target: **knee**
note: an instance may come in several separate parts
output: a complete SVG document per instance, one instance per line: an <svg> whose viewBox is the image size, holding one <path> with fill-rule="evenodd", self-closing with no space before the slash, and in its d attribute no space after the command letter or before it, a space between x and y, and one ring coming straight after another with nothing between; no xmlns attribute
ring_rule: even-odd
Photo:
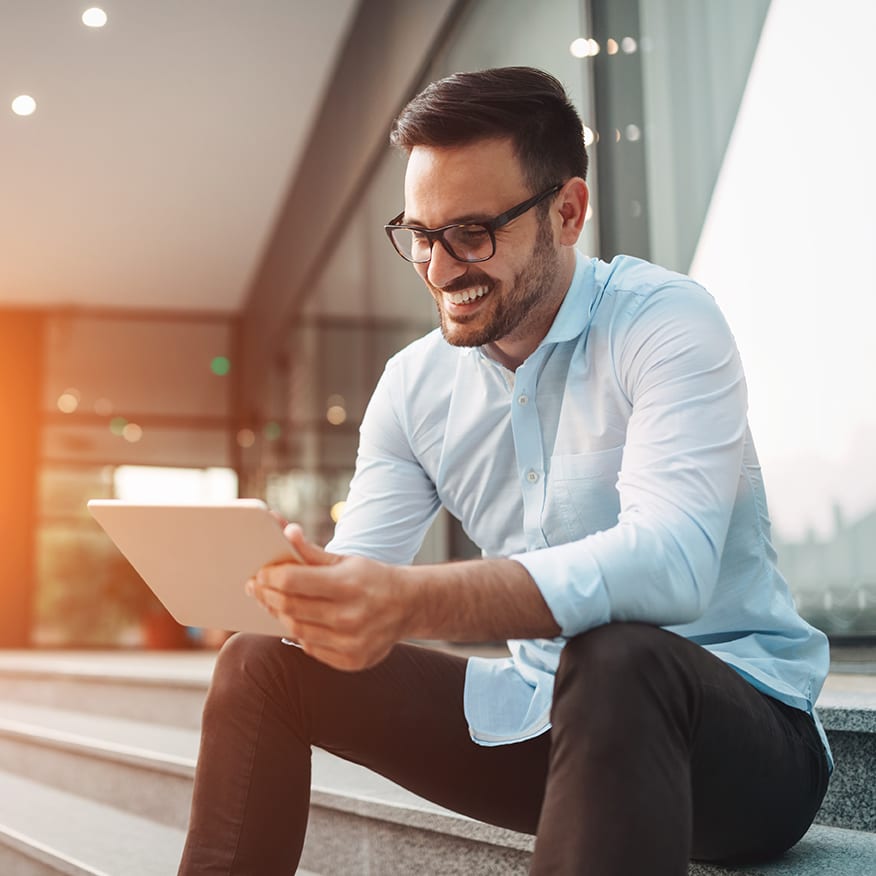
<svg viewBox="0 0 876 876"><path fill-rule="evenodd" d="M666 637L671 635L661 628L639 623L610 623L593 629L569 639L561 655L561 667L585 667L589 670L597 669L612 673L639 669L648 658L661 649Z"/></svg>
<svg viewBox="0 0 876 876"><path fill-rule="evenodd" d="M568 695L582 703L582 707L595 706L598 702L600 708L610 708L614 702L626 708L643 697L663 697L666 686L675 674L672 650L678 637L658 627L637 623L611 623L571 638L562 652L556 680L555 705L558 698Z"/></svg>
<svg viewBox="0 0 876 876"><path fill-rule="evenodd" d="M236 633L228 639L220 650L216 662L214 672L214 679L243 674L248 674L264 665L267 656L278 647L282 647L282 643L271 637L242 633Z"/></svg>
<svg viewBox="0 0 876 876"><path fill-rule="evenodd" d="M583 739L592 751L663 751L667 745L689 749L699 713L697 664L691 650L699 647L676 635L656 627L635 623L619 623L604 626L571 639L562 653L556 680L551 714L553 741L565 739L580 745Z"/></svg>
<svg viewBox="0 0 876 876"><path fill-rule="evenodd" d="M220 706L224 709L254 690L264 690L275 676L275 671L270 664L275 662L278 649L286 647L279 640L266 636L238 633L226 641L217 657L207 699L207 709Z"/></svg>

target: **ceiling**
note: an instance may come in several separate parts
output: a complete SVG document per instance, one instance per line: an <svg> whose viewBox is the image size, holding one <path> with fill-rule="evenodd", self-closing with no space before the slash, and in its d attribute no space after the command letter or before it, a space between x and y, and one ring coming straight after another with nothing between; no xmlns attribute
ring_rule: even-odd
<svg viewBox="0 0 876 876"><path fill-rule="evenodd" d="M355 12L356 0L94 0L109 16L104 29L84 27L79 17L91 3L66 0L0 0L0 307L98 307L233 312L242 308ZM16 117L9 105L20 94L30 94L38 104L32 117Z"/></svg>

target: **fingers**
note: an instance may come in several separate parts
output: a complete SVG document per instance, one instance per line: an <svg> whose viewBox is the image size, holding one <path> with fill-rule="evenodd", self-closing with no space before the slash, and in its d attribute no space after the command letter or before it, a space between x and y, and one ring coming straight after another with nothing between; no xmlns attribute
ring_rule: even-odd
<svg viewBox="0 0 876 876"><path fill-rule="evenodd" d="M359 557L343 557L328 553L305 538L299 526L291 524L283 531L293 548L301 554L304 564L286 562L261 568L255 576L246 582L246 592L257 600L284 625L290 638L298 643L310 655L335 668L352 671L365 668L379 662L402 635L404 622L403 612L394 597L386 567L374 561Z"/></svg>
<svg viewBox="0 0 876 876"><path fill-rule="evenodd" d="M302 649L310 656L338 670L350 672L360 671L371 667L382 661L389 653L390 648L350 651L333 649L317 644L301 644Z"/></svg>
<svg viewBox="0 0 876 876"><path fill-rule="evenodd" d="M247 591L275 616L297 623L305 623L317 626L329 626L338 623L338 611L334 604L326 600L295 596L291 596L283 591L260 584L256 578L252 588Z"/></svg>
<svg viewBox="0 0 876 876"><path fill-rule="evenodd" d="M285 526L284 534L292 546L300 555L304 563L311 565L330 565L336 563L340 558L336 555L327 552L306 538L299 524L291 523Z"/></svg>
<svg viewBox="0 0 876 876"><path fill-rule="evenodd" d="M309 655L337 669L345 671L358 671L374 665L386 656L394 640L362 624L362 620L356 613L345 610L325 601L308 599L297 601L278 591L261 587L251 578L247 590L254 584L254 595L270 614L280 620L287 632L288 638Z"/></svg>
<svg viewBox="0 0 876 876"><path fill-rule="evenodd" d="M298 646L310 656L337 669L348 671L358 671L373 666L386 656L394 643L385 639L375 641L375 637L364 638L361 634L342 634L326 627L316 626L283 617Z"/></svg>
<svg viewBox="0 0 876 876"><path fill-rule="evenodd" d="M289 525L287 520L283 516L273 509L269 509L270 515L277 521L281 528L285 529Z"/></svg>
<svg viewBox="0 0 876 876"><path fill-rule="evenodd" d="M342 576L335 576L323 566L318 567L287 562L261 567L252 580L256 590L276 591L288 597L322 600L332 598L345 590L345 584Z"/></svg>

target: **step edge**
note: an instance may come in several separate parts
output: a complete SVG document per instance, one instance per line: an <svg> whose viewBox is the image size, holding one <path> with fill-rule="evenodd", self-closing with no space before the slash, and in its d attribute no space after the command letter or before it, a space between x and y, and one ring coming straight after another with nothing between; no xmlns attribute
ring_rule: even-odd
<svg viewBox="0 0 876 876"><path fill-rule="evenodd" d="M346 794L336 789L314 786L311 790L311 804L332 811L355 815L377 821L382 821L433 833L453 836L505 848L531 852L534 845L534 836L489 824L446 809L435 810L396 801L388 801L366 794Z"/></svg>
<svg viewBox="0 0 876 876"><path fill-rule="evenodd" d="M196 763L195 759L135 746L130 746L83 734L57 730L40 725L17 720L0 718L0 736L35 745L50 746L72 752L189 778L193 777Z"/></svg>
<svg viewBox="0 0 876 876"><path fill-rule="evenodd" d="M113 876L105 871L96 868L40 840L6 824L0 823L0 843L9 847L29 858L57 869L66 876Z"/></svg>
<svg viewBox="0 0 876 876"><path fill-rule="evenodd" d="M118 686L179 689L189 691L207 691L210 682L209 678L150 675L140 675L120 672L116 673L103 671L73 670L23 669L8 670L0 666L0 684L7 680L12 681L31 682L36 681L63 684L74 682L111 686Z"/></svg>
<svg viewBox="0 0 876 876"><path fill-rule="evenodd" d="M853 708L839 708L826 706L817 708L817 713L825 729L829 731L856 732L867 734L876 734L876 708L859 707Z"/></svg>

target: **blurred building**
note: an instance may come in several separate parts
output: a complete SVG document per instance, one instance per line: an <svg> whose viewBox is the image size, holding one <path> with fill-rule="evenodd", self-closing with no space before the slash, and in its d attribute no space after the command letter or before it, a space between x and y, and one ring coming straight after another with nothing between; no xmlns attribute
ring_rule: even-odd
<svg viewBox="0 0 876 876"><path fill-rule="evenodd" d="M263 497L319 540L328 540L352 474L360 418L386 358L436 324L431 299L385 240L382 225L401 208L404 161L387 146L393 116L426 82L458 70L517 64L542 67L561 78L585 120L592 159L592 211L581 248L606 259L622 251L704 277L727 312L749 367L753 423L770 485L770 460L781 473L773 502L783 564L805 611L855 581L868 588L856 630L876 635L873 513L843 535L826 544L799 537L793 511L812 507L814 517L838 503L863 515L876 506L873 458L860 460L847 503L818 444L795 446L768 416L795 385L814 392L805 364L818 348L827 399L850 372L866 385L870 351L836 338L838 353L826 356L818 321L798 325L782 294L806 303L825 286L783 288L753 267L744 283L721 289L722 257L744 267L770 246L773 264L807 264L817 253L771 237L742 245L720 223L753 170L739 159L747 143L768 160L768 177L781 180L786 161L767 148L779 141L753 115L774 74L811 62L833 50L873 63L853 47L804 40L828 18L844 33L867 32L873 13L851 0L830 7L787 0L391 0L117 1L104 28L88 28L59 3L0 0L0 93L9 96L0 109L0 646L139 644L134 621L155 607L84 508L87 498L138 495L196 498ZM812 124L833 103L823 100L809 115L775 116L816 173L830 136ZM458 522L440 515L420 553L428 561L472 555ZM762 184L737 231L767 214L777 226L803 219L804 211ZM876 414L847 406L829 420L853 438L876 424ZM818 431L802 427L826 403L811 395L780 420L802 438ZM872 81L871 70L841 69L829 92L840 105L854 82ZM822 473L799 500L800 468L781 468L798 451ZM799 351L782 361L781 345L765 353L764 324L772 336L801 337ZM9 109L11 98L32 92L37 111L23 118ZM806 221L832 227L845 220L813 210ZM803 81L780 82L789 96L807 88ZM838 281L850 297L869 293Z"/></svg>
<svg viewBox="0 0 876 876"><path fill-rule="evenodd" d="M811 531L803 541L780 543L778 547L784 573L794 585L798 609L814 623L833 637L856 638L876 638L876 510L857 520L848 523L838 511L834 533L823 539Z"/></svg>

